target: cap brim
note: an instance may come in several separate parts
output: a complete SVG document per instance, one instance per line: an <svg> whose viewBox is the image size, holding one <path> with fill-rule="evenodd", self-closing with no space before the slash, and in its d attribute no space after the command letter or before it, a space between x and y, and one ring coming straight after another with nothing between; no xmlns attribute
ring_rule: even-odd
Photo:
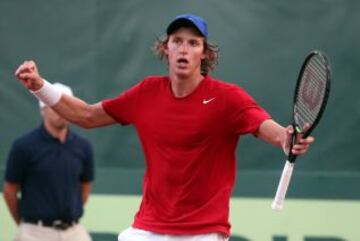
<svg viewBox="0 0 360 241"><path fill-rule="evenodd" d="M172 22L171 22L167 28L167 35L169 35L176 31L177 30L182 27L193 28L197 31L200 36L205 37L204 35L199 29L191 20L184 18L179 18L181 19L176 19Z"/></svg>

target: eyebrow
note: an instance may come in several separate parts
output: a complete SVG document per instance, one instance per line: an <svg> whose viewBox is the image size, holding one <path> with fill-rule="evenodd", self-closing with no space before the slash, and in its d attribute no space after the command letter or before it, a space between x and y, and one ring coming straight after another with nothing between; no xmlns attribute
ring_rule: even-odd
<svg viewBox="0 0 360 241"><path fill-rule="evenodd" d="M198 36L191 36L190 38L186 38L187 41L199 41L199 43L202 39L202 37ZM184 37L174 34L173 37L173 39L185 39Z"/></svg>

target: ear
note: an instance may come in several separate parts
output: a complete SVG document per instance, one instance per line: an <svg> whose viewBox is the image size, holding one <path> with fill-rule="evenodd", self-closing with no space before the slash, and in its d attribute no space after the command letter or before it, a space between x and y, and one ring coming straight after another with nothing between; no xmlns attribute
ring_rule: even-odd
<svg viewBox="0 0 360 241"><path fill-rule="evenodd" d="M208 53L206 49L205 50L205 46L204 45L204 50L202 54L201 59L202 60L206 59Z"/></svg>
<svg viewBox="0 0 360 241"><path fill-rule="evenodd" d="M164 52L167 56L169 51L168 48L168 41L166 41L163 45Z"/></svg>
<svg viewBox="0 0 360 241"><path fill-rule="evenodd" d="M207 56L208 58L207 54L208 56L207 46L205 42L205 39L203 42L203 52L201 58L202 60L206 59Z"/></svg>

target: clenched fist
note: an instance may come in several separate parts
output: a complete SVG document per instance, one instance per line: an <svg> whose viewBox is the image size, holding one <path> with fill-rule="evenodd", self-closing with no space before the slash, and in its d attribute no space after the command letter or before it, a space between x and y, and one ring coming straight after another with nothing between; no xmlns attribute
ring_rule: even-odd
<svg viewBox="0 0 360 241"><path fill-rule="evenodd" d="M19 66L15 73L16 78L28 89L34 91L38 90L42 87L44 82L42 78L39 74L38 69L35 62L31 60L29 61L24 61L24 63Z"/></svg>

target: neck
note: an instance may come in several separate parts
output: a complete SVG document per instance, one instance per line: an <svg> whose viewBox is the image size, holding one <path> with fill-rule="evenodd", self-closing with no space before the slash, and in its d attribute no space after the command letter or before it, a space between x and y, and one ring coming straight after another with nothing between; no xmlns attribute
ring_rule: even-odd
<svg viewBox="0 0 360 241"><path fill-rule="evenodd" d="M188 77L183 77L175 75L170 75L170 79L171 89L175 97L179 98L188 96L188 95L192 93L201 82L204 78L200 73L199 74L194 76Z"/></svg>
<svg viewBox="0 0 360 241"><path fill-rule="evenodd" d="M63 126L58 128L52 125L45 121L44 124L45 128L49 134L53 137L57 139L62 143L64 143L65 142L68 131L68 129L66 125Z"/></svg>

